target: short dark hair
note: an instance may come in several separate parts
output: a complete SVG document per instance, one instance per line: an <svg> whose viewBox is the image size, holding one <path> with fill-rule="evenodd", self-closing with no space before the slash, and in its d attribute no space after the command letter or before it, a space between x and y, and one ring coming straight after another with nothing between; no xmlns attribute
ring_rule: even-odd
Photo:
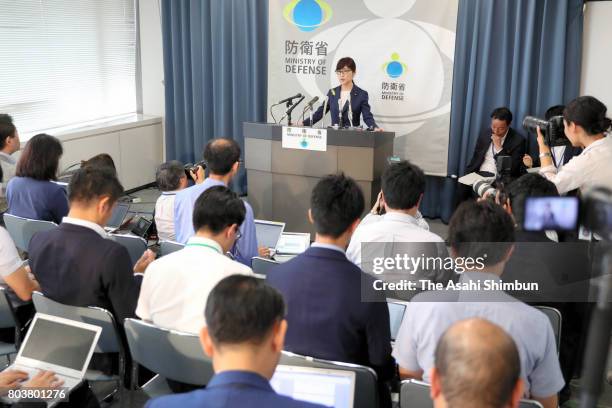
<svg viewBox="0 0 612 408"><path fill-rule="evenodd" d="M89 203L90 201L103 196L109 196L111 204L115 202L122 196L124 191L122 186L117 178L116 173L110 168L106 166L99 167L91 166L86 166L78 170L72 175L69 185L69 202L78 202Z"/></svg>
<svg viewBox="0 0 612 408"><path fill-rule="evenodd" d="M160 191L173 191L178 189L181 179L186 176L184 169L184 166L180 161L172 160L159 165L156 171L156 182Z"/></svg>
<svg viewBox="0 0 612 408"><path fill-rule="evenodd" d="M491 116L492 119L496 119L505 121L508 125L512 122L513 118L512 112L506 107L498 107L492 111Z"/></svg>
<svg viewBox="0 0 612 408"><path fill-rule="evenodd" d="M545 120L549 120L553 117L558 116L562 116L565 108L565 105L556 105L549 107L545 113Z"/></svg>
<svg viewBox="0 0 612 408"><path fill-rule="evenodd" d="M529 173L522 176L509 184L506 190L510 201L514 218L519 227L523 224L524 216L524 208L526 197L550 197L559 196L556 185L541 175L536 173Z"/></svg>
<svg viewBox="0 0 612 408"><path fill-rule="evenodd" d="M502 207L488 200L478 202L470 201L463 202L454 213L449 223L449 235L448 240L450 245L455 251L458 257L470 258L484 257L484 265L493 265L498 263L507 255L515 240L514 225L511 217Z"/></svg>
<svg viewBox="0 0 612 408"><path fill-rule="evenodd" d="M518 350L514 341L501 327L483 319L470 319L471 321L478 320L489 326L489 330L484 332L466 334L466 338L460 338L456 332L455 324L445 331L438 343L435 352L435 366L440 378L442 393L449 406L473 406L493 408L505 406L509 403L514 389L520 377L521 364ZM470 335L486 336L480 339L481 343L475 344Z"/></svg>
<svg viewBox="0 0 612 408"><path fill-rule="evenodd" d="M13 120L11 116L7 114L0 114L0 150L4 148L6 144L6 139L9 137L14 137L16 131L16 127L13 122Z"/></svg>
<svg viewBox="0 0 612 408"><path fill-rule="evenodd" d="M219 175L223 175L228 174L231 170L233 165L240 160L241 150L239 145L235 140L226 138L218 138L212 140L206 145L203 156L207 166L211 173Z"/></svg>
<svg viewBox="0 0 612 408"><path fill-rule="evenodd" d="M343 234L355 220L359 219L364 210L364 196L360 188L353 179L342 174L329 175L321 179L314 188L311 195L310 205L312 216L317 233L336 238Z"/></svg>
<svg viewBox="0 0 612 408"><path fill-rule="evenodd" d="M580 96L570 102L564 110L563 115L566 121L574 123L582 127L588 135L597 135L609 131L612 126L612 120L606 116L607 108L603 103L594 97L590 96Z"/></svg>
<svg viewBox="0 0 612 408"><path fill-rule="evenodd" d="M56 138L47 134L37 134L28 141L21 155L16 167L16 176L21 177L28 177L39 180L56 180L59 164L59 160L63 153L63 149L60 141Z"/></svg>
<svg viewBox="0 0 612 408"><path fill-rule="evenodd" d="M195 203L193 214L193 226L195 231L205 228L209 229L212 233L216 234L220 232L225 228L234 224L241 225L245 219L246 211L244 203L238 196L238 195L225 186L215 186L207 189L199 196Z"/></svg>
<svg viewBox="0 0 612 408"><path fill-rule="evenodd" d="M400 162L392 164L383 171L382 180L382 189L385 201L388 206L393 209L407 209L412 208L417 205L419 199L425 190L425 176L423 172L419 167L404 160Z"/></svg>
<svg viewBox="0 0 612 408"><path fill-rule="evenodd" d="M341 70L346 67L347 68L349 68L352 72L356 72L356 64L354 60L350 57L344 57L339 59L336 65L336 71Z"/></svg>
<svg viewBox="0 0 612 408"><path fill-rule="evenodd" d="M110 155L106 153L103 153L96 155L87 160L81 161L81 167L85 167L89 166L94 167L107 167L116 172L116 167L114 161Z"/></svg>
<svg viewBox="0 0 612 408"><path fill-rule="evenodd" d="M251 276L241 275L232 275L221 280L213 289L208 296L204 313L208 330L214 344L218 345L248 343L260 345L270 333L274 325L285 317L286 311L285 305L282 295L275 289L267 285L264 281Z"/></svg>

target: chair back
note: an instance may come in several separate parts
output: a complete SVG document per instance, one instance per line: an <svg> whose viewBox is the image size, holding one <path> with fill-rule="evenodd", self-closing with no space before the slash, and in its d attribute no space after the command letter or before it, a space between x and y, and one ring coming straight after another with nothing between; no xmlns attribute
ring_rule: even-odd
<svg viewBox="0 0 612 408"><path fill-rule="evenodd" d="M561 338L562 320L562 316L559 310L555 308L547 306L535 306L535 308L544 313L548 318L550 322L554 332L557 349L557 352L559 352Z"/></svg>
<svg viewBox="0 0 612 408"><path fill-rule="evenodd" d="M121 342L117 325L113 316L108 310L97 307L82 307L66 305L50 299L36 290L32 295L32 300L37 312L43 313L72 320L90 324L102 327L102 331L95 351L97 353L112 353L116 352L123 353L123 347Z"/></svg>
<svg viewBox="0 0 612 408"><path fill-rule="evenodd" d="M280 263L273 260L257 257L252 257L252 269L255 274L266 276L273 268Z"/></svg>
<svg viewBox="0 0 612 408"><path fill-rule="evenodd" d="M433 408L433 402L430 396L430 385L422 381L412 380L406 380L401 382L400 395L400 408ZM519 408L543 408L539 402L534 400L522 399L519 404Z"/></svg>
<svg viewBox="0 0 612 408"><path fill-rule="evenodd" d="M13 309L13 308L8 297L8 294L5 288L0 287L0 329L8 328L12 328L17 326L17 324Z"/></svg>
<svg viewBox="0 0 612 408"><path fill-rule="evenodd" d="M165 329L137 319L127 319L123 322L132 359L148 369L166 378L180 382L195 385L206 385L214 374L211 359L204 355L198 335Z"/></svg>
<svg viewBox="0 0 612 408"><path fill-rule="evenodd" d="M133 266L134 266L139 259L140 259L147 248L147 241L140 237L134 235L124 234L111 234L114 240L126 248L128 252Z"/></svg>
<svg viewBox="0 0 612 408"><path fill-rule="evenodd" d="M375 408L380 406L379 397L377 376L374 370L369 367L353 364L331 361L304 356L289 352L283 350L279 364L292 366L320 368L351 371L355 372L355 385L354 408Z"/></svg>
<svg viewBox="0 0 612 408"><path fill-rule="evenodd" d="M163 256L170 254L170 253L178 251L184 248L184 244L183 244L176 242L167 240L163 240L159 242L160 246L160 257Z"/></svg>
<svg viewBox="0 0 612 408"><path fill-rule="evenodd" d="M5 213L3 217L6 228L15 244L21 251L27 252L30 240L35 233L52 229L57 228L57 224L52 222L25 218Z"/></svg>

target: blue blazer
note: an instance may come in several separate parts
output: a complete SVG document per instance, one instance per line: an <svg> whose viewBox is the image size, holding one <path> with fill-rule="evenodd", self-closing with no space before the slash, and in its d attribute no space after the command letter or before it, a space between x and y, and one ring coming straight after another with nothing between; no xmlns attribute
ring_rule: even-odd
<svg viewBox="0 0 612 408"><path fill-rule="evenodd" d="M300 354L329 360L346 362L369 366L377 372L379 380L385 382L395 375L395 363L391 355L389 315L384 293L375 292L372 285L374 278L349 261L341 251L326 248L312 247L291 260L276 266L267 276L267 282L283 294L287 307L288 329L285 340L285 349ZM362 296L380 300L377 302L362 302Z"/></svg>
<svg viewBox="0 0 612 408"><path fill-rule="evenodd" d="M356 127L360 125L360 117L363 116L364 121L369 128L374 128L378 127L374 119L368 100L368 92L355 85L353 85L350 96L352 115L352 124ZM339 125L339 102L341 95L341 87L339 86L330 90L327 95L327 101L325 114L331 110L331 121L332 125ZM350 126L348 104L345 104L342 114L342 122L344 128ZM318 122L324 116L323 104L313 113L313 124ZM310 118L304 120L304 126L310 126Z"/></svg>
<svg viewBox="0 0 612 408"><path fill-rule="evenodd" d="M147 402L146 408L227 408L231 407L256 408L264 407L275 408L322 408L320 405L294 400L276 393L265 378L253 372L239 371L225 371L215 375L204 389L200 389L187 393L170 395L156 398Z"/></svg>

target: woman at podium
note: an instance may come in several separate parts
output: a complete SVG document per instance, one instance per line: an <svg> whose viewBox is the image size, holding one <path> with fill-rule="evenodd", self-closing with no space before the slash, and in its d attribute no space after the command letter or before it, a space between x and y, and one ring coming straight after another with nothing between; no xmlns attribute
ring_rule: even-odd
<svg viewBox="0 0 612 408"><path fill-rule="evenodd" d="M336 66L336 74L340 85L329 90L326 101L314 113L312 119L312 124L318 123L328 111L331 111L331 125L342 128L349 127L359 127L361 115L369 130L383 131L377 125L374 119L368 100L368 92L355 85L353 79L356 72L356 62L350 57L343 57L338 62ZM305 119L302 125L307 126L311 125L310 119Z"/></svg>

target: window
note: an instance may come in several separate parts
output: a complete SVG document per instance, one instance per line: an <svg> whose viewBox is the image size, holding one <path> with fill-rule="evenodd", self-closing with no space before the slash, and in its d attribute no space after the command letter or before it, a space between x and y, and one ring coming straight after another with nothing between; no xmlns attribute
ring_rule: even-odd
<svg viewBox="0 0 612 408"><path fill-rule="evenodd" d="M136 112L136 28L134 0L0 0L0 105L0 112L12 115L21 134L32 133L55 127L69 125Z"/></svg>

